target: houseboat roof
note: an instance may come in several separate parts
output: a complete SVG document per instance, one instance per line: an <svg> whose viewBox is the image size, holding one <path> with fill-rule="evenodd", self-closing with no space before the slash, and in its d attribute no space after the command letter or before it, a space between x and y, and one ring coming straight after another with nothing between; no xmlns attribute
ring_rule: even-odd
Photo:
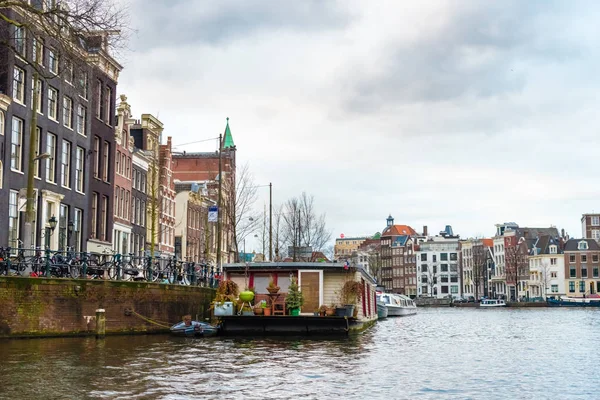
<svg viewBox="0 0 600 400"><path fill-rule="evenodd" d="M231 263L223 264L222 267L224 271L245 271L246 266L251 270L297 270L301 269L310 270L310 269L328 271L326 270L333 271L339 270L344 271L346 264L338 262L251 262L247 263ZM362 267L350 267L358 271L372 283L376 283L375 279Z"/></svg>

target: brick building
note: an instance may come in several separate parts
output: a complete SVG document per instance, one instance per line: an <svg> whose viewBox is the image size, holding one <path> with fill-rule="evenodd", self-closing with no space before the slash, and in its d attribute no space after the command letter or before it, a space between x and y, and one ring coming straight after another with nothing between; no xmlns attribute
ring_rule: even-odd
<svg viewBox="0 0 600 400"><path fill-rule="evenodd" d="M588 239L593 239L600 242L600 214L596 213L592 213L590 214L583 214L581 219L582 227L582 232L583 238Z"/></svg>
<svg viewBox="0 0 600 400"><path fill-rule="evenodd" d="M398 293L413 297L417 296L416 258L414 250L415 240L417 233L414 229L407 225L394 225L394 220L391 215L387 219L387 225L381 234L381 285L389 292Z"/></svg>
<svg viewBox="0 0 600 400"><path fill-rule="evenodd" d="M185 182L175 181L176 200L175 203L176 209L175 214L176 218L175 227L175 253L181 258L199 263L204 262L210 259L210 254L216 254L215 242L216 226L208 223L208 207L216 204L208 198L208 192L206 182Z"/></svg>
<svg viewBox="0 0 600 400"><path fill-rule="evenodd" d="M565 287L568 296L579 297L589 296L591 294L596 294L600 292L600 276L599 269L600 247L594 239L570 239L565 243L564 254L565 280Z"/></svg>
<svg viewBox="0 0 600 400"><path fill-rule="evenodd" d="M174 182L172 174L172 138L169 136L165 145L159 146L159 217L158 223L159 235L159 250L162 254L169 255L173 255L175 250L175 197Z"/></svg>

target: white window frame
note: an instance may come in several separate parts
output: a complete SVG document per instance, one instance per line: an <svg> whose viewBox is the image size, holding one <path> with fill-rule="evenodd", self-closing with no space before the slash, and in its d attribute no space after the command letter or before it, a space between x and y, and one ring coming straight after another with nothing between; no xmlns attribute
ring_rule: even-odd
<svg viewBox="0 0 600 400"><path fill-rule="evenodd" d="M14 248L18 247L18 242L14 242L19 236L19 206L18 191L12 190L9 192L8 223L8 242L9 246ZM13 238L13 231L15 231Z"/></svg>
<svg viewBox="0 0 600 400"><path fill-rule="evenodd" d="M63 139L61 149L61 186L65 188L71 188L71 158L72 146L71 142Z"/></svg>
<svg viewBox="0 0 600 400"><path fill-rule="evenodd" d="M58 123L58 90L50 86L48 88L48 118Z"/></svg>
<svg viewBox="0 0 600 400"><path fill-rule="evenodd" d="M76 151L75 177L75 190L79 193L84 194L84 181L85 153L85 149L81 148L82 147L77 146Z"/></svg>
<svg viewBox="0 0 600 400"><path fill-rule="evenodd" d="M323 271L321 270L298 270L298 287L301 292L301 280L302 272L318 272L319 274L319 305L323 304L324 293L323 280ZM308 313L304 313L302 314L306 314Z"/></svg>
<svg viewBox="0 0 600 400"><path fill-rule="evenodd" d="M76 127L77 133L83 136L86 136L85 127L86 129L86 116L87 112L86 108L82 104L78 104L77 109L77 118Z"/></svg>
<svg viewBox="0 0 600 400"><path fill-rule="evenodd" d="M56 184L56 169L57 135L47 131L46 138L46 152L51 155L46 159L46 182Z"/></svg>
<svg viewBox="0 0 600 400"><path fill-rule="evenodd" d="M63 96L63 125L69 129L73 130L73 101L70 97L66 96Z"/></svg>
<svg viewBox="0 0 600 400"><path fill-rule="evenodd" d="M59 57L55 49L49 46L48 51L49 59L49 63L48 67L50 72L56 75L58 75L59 69Z"/></svg>
<svg viewBox="0 0 600 400"><path fill-rule="evenodd" d="M26 57L27 47L27 33L24 26L14 26L14 46L16 54L21 57Z"/></svg>
<svg viewBox="0 0 600 400"><path fill-rule="evenodd" d="M32 56L33 62L43 67L44 65L44 43L43 39L39 38L34 38L33 40L32 51Z"/></svg>
<svg viewBox="0 0 600 400"><path fill-rule="evenodd" d="M25 105L25 71L20 68L15 66L13 72L13 84L12 93L13 101L21 105Z"/></svg>
<svg viewBox="0 0 600 400"><path fill-rule="evenodd" d="M591 219L591 225L594 226L600 226L600 216L592 216Z"/></svg>
<svg viewBox="0 0 600 400"><path fill-rule="evenodd" d="M4 136L5 134L5 112L0 110L0 136Z"/></svg>
<svg viewBox="0 0 600 400"><path fill-rule="evenodd" d="M13 116L11 133L10 166L11 170L16 172L23 173L23 144L24 122L22 119ZM15 131L15 124L17 124L18 129Z"/></svg>

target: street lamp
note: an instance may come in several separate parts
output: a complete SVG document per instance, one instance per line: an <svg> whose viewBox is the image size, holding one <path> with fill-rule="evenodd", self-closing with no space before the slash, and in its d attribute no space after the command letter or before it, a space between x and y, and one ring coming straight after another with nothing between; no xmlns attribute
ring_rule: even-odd
<svg viewBox="0 0 600 400"><path fill-rule="evenodd" d="M48 220L49 227L52 233L54 231L57 225L57 220L54 215Z"/></svg>

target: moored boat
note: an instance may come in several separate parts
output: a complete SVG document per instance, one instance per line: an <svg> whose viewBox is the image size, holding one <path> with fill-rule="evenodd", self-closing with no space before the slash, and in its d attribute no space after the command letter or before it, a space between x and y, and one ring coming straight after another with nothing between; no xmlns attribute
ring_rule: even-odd
<svg viewBox="0 0 600 400"><path fill-rule="evenodd" d="M388 310L386 306L386 305L378 301L377 304L377 311L378 317L379 319L383 319L388 317Z"/></svg>
<svg viewBox="0 0 600 400"><path fill-rule="evenodd" d="M417 308L413 300L406 296L399 294L386 293L382 293L377 295L378 303L381 303L385 305L387 309L389 317L394 316L404 316L413 315L417 313Z"/></svg>
<svg viewBox="0 0 600 400"><path fill-rule="evenodd" d="M190 320L186 321L185 320L181 322L174 325L170 328L171 333L177 336L196 337L206 337L215 336L218 332L218 328L214 326L204 322L194 321Z"/></svg>
<svg viewBox="0 0 600 400"><path fill-rule="evenodd" d="M600 298L595 297L593 298L579 298L561 297L558 299L547 299L547 303L549 307L600 307Z"/></svg>
<svg viewBox="0 0 600 400"><path fill-rule="evenodd" d="M480 301L479 307L484 308L505 307L506 307L506 303L504 300L500 299L485 299Z"/></svg>

